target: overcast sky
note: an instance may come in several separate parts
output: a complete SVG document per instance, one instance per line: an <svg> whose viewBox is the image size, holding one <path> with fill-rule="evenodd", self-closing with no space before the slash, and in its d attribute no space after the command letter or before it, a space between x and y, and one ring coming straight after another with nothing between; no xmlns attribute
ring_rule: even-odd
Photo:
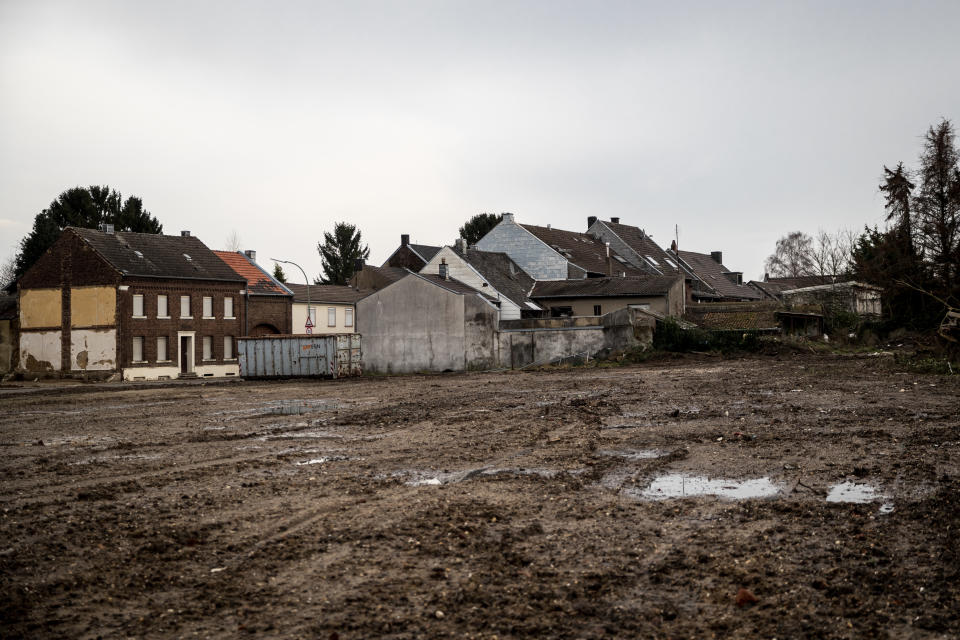
<svg viewBox="0 0 960 640"><path fill-rule="evenodd" d="M187 228L212 248L222 248L233 230L268 268L272 257L295 260L313 277L321 271L315 243L339 220L357 224L378 265L397 247L402 232L421 244L451 244L463 222L476 213L512 211L520 222L583 231L589 215L638 225L667 247L678 224L681 249L724 252L725 265L758 279L778 237L792 230L855 228L883 221L883 200L877 188L884 164L915 163L926 128L945 117L960 125L960 2L564 2L560 1L386 2L57 2L1 0L0 16L0 259L11 256L37 214L67 187L105 184L142 199L170 235Z"/></svg>

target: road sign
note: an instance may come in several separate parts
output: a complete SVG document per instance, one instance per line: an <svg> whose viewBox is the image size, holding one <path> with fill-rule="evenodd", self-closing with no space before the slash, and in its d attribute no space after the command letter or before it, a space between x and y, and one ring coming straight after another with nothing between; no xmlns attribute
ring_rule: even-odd
<svg viewBox="0 0 960 640"><path fill-rule="evenodd" d="M306 329L306 334L308 335L312 335L312 328L309 326L307 326Z"/></svg>

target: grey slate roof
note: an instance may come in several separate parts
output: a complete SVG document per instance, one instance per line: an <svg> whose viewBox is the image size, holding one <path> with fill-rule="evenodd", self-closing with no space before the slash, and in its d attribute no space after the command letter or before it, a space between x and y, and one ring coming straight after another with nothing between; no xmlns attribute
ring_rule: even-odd
<svg viewBox="0 0 960 640"><path fill-rule="evenodd" d="M528 308L524 305L529 299L528 295L533 286L535 281L514 262L505 252L490 252L469 248L465 253L461 253L454 248L454 252L474 268L498 292L522 308Z"/></svg>
<svg viewBox="0 0 960 640"><path fill-rule="evenodd" d="M125 232L108 233L86 228L68 227L65 231L76 233L105 260L125 276L174 279L196 279L241 282L245 283L244 278L239 275L197 238L193 236L171 236L156 234Z"/></svg>
<svg viewBox="0 0 960 640"><path fill-rule="evenodd" d="M591 236L586 234L551 228L525 224L520 226L557 251L575 265L589 272L603 274L608 273L608 261L606 257L606 247L604 243ZM644 272L616 259L616 253L611 251L611 265L614 273L625 272L627 276L642 276Z"/></svg>
<svg viewBox="0 0 960 640"><path fill-rule="evenodd" d="M606 226L618 236L640 256L648 261L651 257L657 264L651 265L665 275L678 273L678 268L670 266L670 262L677 262L639 228L635 226L601 220L600 222Z"/></svg>
<svg viewBox="0 0 960 640"><path fill-rule="evenodd" d="M710 255L694 252L680 250L679 254L701 281L705 283L724 298L733 298L751 300L763 299L763 295L749 285L735 283L725 274L731 271L713 259Z"/></svg>
<svg viewBox="0 0 960 640"><path fill-rule="evenodd" d="M439 274L425 274L423 273L415 274L408 272L409 275L417 276L429 281L434 284L456 293L467 295L478 295L483 297L492 302L497 302L496 298L484 293L478 291L472 287L455 279L451 278L445 280L440 278Z"/></svg>
<svg viewBox="0 0 960 640"><path fill-rule="evenodd" d="M360 299L369 295L370 291L361 291L350 286L330 285L310 285L309 290L310 303L353 304ZM287 283L285 286L294 292L294 302L301 303L307 303L307 285Z"/></svg>
<svg viewBox="0 0 960 640"><path fill-rule="evenodd" d="M442 247L416 244L409 244L408 246L427 263L440 251Z"/></svg>
<svg viewBox="0 0 960 640"><path fill-rule="evenodd" d="M679 279L679 276L641 276L639 277L613 277L577 279L558 281L538 281L535 285L530 297L534 299L584 297L621 297L666 295Z"/></svg>

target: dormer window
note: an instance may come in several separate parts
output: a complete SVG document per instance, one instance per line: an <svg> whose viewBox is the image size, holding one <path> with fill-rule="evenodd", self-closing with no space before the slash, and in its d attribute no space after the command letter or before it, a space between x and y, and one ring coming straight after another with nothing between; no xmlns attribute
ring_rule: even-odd
<svg viewBox="0 0 960 640"><path fill-rule="evenodd" d="M659 266L659 264L652 256L648 255L646 257L648 261L649 261L655 266Z"/></svg>
<svg viewBox="0 0 960 640"><path fill-rule="evenodd" d="M144 257L142 252L138 250L134 250L134 252L137 256L139 258L143 259L143 257Z"/></svg>
<svg viewBox="0 0 960 640"><path fill-rule="evenodd" d="M182 254L187 261L192 261L192 260L191 256L185 253L183 254Z"/></svg>

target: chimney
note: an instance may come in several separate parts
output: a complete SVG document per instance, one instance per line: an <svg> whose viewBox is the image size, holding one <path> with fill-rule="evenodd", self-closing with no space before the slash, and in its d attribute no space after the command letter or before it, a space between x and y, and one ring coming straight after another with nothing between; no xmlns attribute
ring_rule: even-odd
<svg viewBox="0 0 960 640"><path fill-rule="evenodd" d="M509 223L514 223L514 213L505 212L503 213L502 214L502 222Z"/></svg>
<svg viewBox="0 0 960 640"><path fill-rule="evenodd" d="M457 238L455 241L455 251L465 256L467 252L467 244L465 238Z"/></svg>
<svg viewBox="0 0 960 640"><path fill-rule="evenodd" d="M183 237L189 237L191 236L191 232L188 230L183 230L180 233L182 238Z"/></svg>
<svg viewBox="0 0 960 640"><path fill-rule="evenodd" d="M610 243L605 241L605 245L607 268L607 275L608 277L612 276L612 261L610 251Z"/></svg>
<svg viewBox="0 0 960 640"><path fill-rule="evenodd" d="M102 223L100 226L100 230L107 234L114 234L114 225L107 223Z"/></svg>
<svg viewBox="0 0 960 640"><path fill-rule="evenodd" d="M448 265L443 257L439 266L439 275L442 280L448 280Z"/></svg>
<svg viewBox="0 0 960 640"><path fill-rule="evenodd" d="M409 245L409 242L410 238L409 234L401 234L401 247Z"/></svg>
<svg viewBox="0 0 960 640"><path fill-rule="evenodd" d="M611 217L611 223L618 224L619 224L620 220L620 218L618 217Z"/></svg>
<svg viewBox="0 0 960 640"><path fill-rule="evenodd" d="M358 258L354 260L354 273L359 272L363 270L364 266L364 259L362 258Z"/></svg>
<svg viewBox="0 0 960 640"><path fill-rule="evenodd" d="M676 240L672 240L671 242L671 246L670 248L672 252L676 254L678 249L677 245Z"/></svg>
<svg viewBox="0 0 960 640"><path fill-rule="evenodd" d="M256 251L254 250L244 250L244 255L252 262L256 263Z"/></svg>
<svg viewBox="0 0 960 640"><path fill-rule="evenodd" d="M594 225L597 221L597 217L595 216L588 216L587 221L587 227L588 229Z"/></svg>
<svg viewBox="0 0 960 640"><path fill-rule="evenodd" d="M713 251L710 255L713 260L719 264L722 264L722 252L718 251Z"/></svg>

